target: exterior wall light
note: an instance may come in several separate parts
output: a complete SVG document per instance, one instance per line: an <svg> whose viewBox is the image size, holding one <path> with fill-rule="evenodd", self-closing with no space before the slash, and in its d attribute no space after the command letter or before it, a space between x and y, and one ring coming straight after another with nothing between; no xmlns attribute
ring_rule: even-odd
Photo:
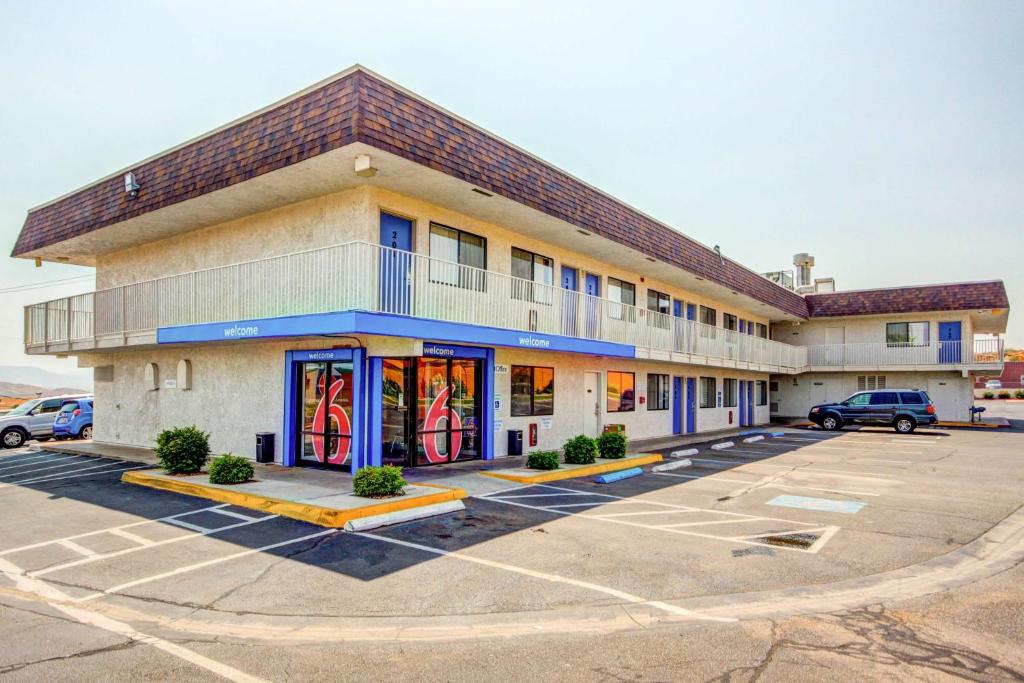
<svg viewBox="0 0 1024 683"><path fill-rule="evenodd" d="M367 154L360 154L355 157L354 164L354 170L357 176L369 178L372 177L377 173L377 169L372 166L370 156Z"/></svg>
<svg viewBox="0 0 1024 683"><path fill-rule="evenodd" d="M133 172L128 172L123 176L125 192L133 198L137 197L139 193L140 187Z"/></svg>

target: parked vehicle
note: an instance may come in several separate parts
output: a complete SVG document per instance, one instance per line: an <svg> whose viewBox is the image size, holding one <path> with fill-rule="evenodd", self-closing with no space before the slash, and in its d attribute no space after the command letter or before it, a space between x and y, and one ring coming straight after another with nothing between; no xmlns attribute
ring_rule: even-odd
<svg viewBox="0 0 1024 683"><path fill-rule="evenodd" d="M70 401L92 397L88 395L70 395L32 399L21 404L0 418L0 445L5 448L18 448L30 439L46 440L53 436L53 425L58 412L64 404Z"/></svg>
<svg viewBox="0 0 1024 683"><path fill-rule="evenodd" d="M939 420L933 403L925 391L908 389L885 389L859 392L838 403L821 404L811 408L807 418L825 430L840 430L848 424L872 424L891 425L897 432L907 434L913 432L917 426L932 424Z"/></svg>
<svg viewBox="0 0 1024 683"><path fill-rule="evenodd" d="M93 398L84 398L65 402L61 407L53 424L53 435L55 439L79 438L92 439L93 417Z"/></svg>
<svg viewBox="0 0 1024 683"><path fill-rule="evenodd" d="M985 389L990 390L997 390L1002 388L1001 381L997 379L987 380L985 384Z"/></svg>

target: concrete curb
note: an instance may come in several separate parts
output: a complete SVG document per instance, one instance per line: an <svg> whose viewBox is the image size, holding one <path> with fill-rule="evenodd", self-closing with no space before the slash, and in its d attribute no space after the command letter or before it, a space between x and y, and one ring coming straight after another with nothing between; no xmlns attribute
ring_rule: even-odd
<svg viewBox="0 0 1024 683"><path fill-rule="evenodd" d="M699 453L699 449L694 448L676 451L675 451L670 454L670 457L675 458L683 458L689 456L697 455Z"/></svg>
<svg viewBox="0 0 1024 683"><path fill-rule="evenodd" d="M710 448L714 450L721 450L733 447L735 443L731 441L723 442L711 445Z"/></svg>
<svg viewBox="0 0 1024 683"><path fill-rule="evenodd" d="M403 510L350 520L345 523L344 530L352 532L359 532L372 530L377 528L464 510L466 505L460 500L454 500L427 506Z"/></svg>
<svg viewBox="0 0 1024 683"><path fill-rule="evenodd" d="M692 466L692 461L688 459L681 459L675 461L662 464L652 467L652 472L660 472L673 470Z"/></svg>
<svg viewBox="0 0 1024 683"><path fill-rule="evenodd" d="M752 443L760 441L766 438L762 435L758 435L743 439L743 443Z"/></svg>
<svg viewBox="0 0 1024 683"><path fill-rule="evenodd" d="M416 484L420 486L441 489L438 493L408 498L403 497L372 503L358 508L340 509L258 495L247 492L227 490L194 482L170 479L154 475L150 472L135 470L125 472L122 476L122 482L216 501L291 518L328 528L341 528L351 520L425 507L466 498L468 494L461 488L440 486L436 484Z"/></svg>
<svg viewBox="0 0 1024 683"><path fill-rule="evenodd" d="M535 474L515 474L492 471L480 471L479 475L525 484L539 483L595 475L622 470L630 469L638 466L663 461L662 455L656 454L642 454L613 461L588 465L567 470L557 470L539 471Z"/></svg>

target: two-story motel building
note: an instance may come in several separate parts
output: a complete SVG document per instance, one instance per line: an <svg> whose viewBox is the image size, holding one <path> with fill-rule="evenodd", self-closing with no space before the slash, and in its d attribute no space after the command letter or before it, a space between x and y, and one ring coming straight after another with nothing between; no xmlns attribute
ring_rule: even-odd
<svg viewBox="0 0 1024 683"><path fill-rule="evenodd" d="M527 450L558 448L570 436L622 424L633 441L767 423L772 415L803 415L813 401L840 398L860 387L926 386L944 417L966 419L973 373L999 370L1002 340L974 338L1005 331L1009 303L1001 282L857 292L812 292L770 280L510 144L359 66L293 96L30 211L12 255L95 267L97 291L26 307L25 346L29 354L70 354L95 370L95 440L146 446L162 428L193 423L210 432L215 451L252 455L257 432L275 433L277 462L354 469L367 464L419 465L507 455L508 430L525 431Z"/></svg>

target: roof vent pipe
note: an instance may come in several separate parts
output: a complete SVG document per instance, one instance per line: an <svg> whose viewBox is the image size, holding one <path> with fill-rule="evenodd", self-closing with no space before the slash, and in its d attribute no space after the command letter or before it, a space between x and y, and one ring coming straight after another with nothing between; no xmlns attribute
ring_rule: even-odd
<svg viewBox="0 0 1024 683"><path fill-rule="evenodd" d="M813 291L813 283L811 277L811 270L815 263L814 257L807 253L799 253L794 255L793 259L793 263L796 268L796 288L798 292L804 293L805 288L809 291Z"/></svg>

